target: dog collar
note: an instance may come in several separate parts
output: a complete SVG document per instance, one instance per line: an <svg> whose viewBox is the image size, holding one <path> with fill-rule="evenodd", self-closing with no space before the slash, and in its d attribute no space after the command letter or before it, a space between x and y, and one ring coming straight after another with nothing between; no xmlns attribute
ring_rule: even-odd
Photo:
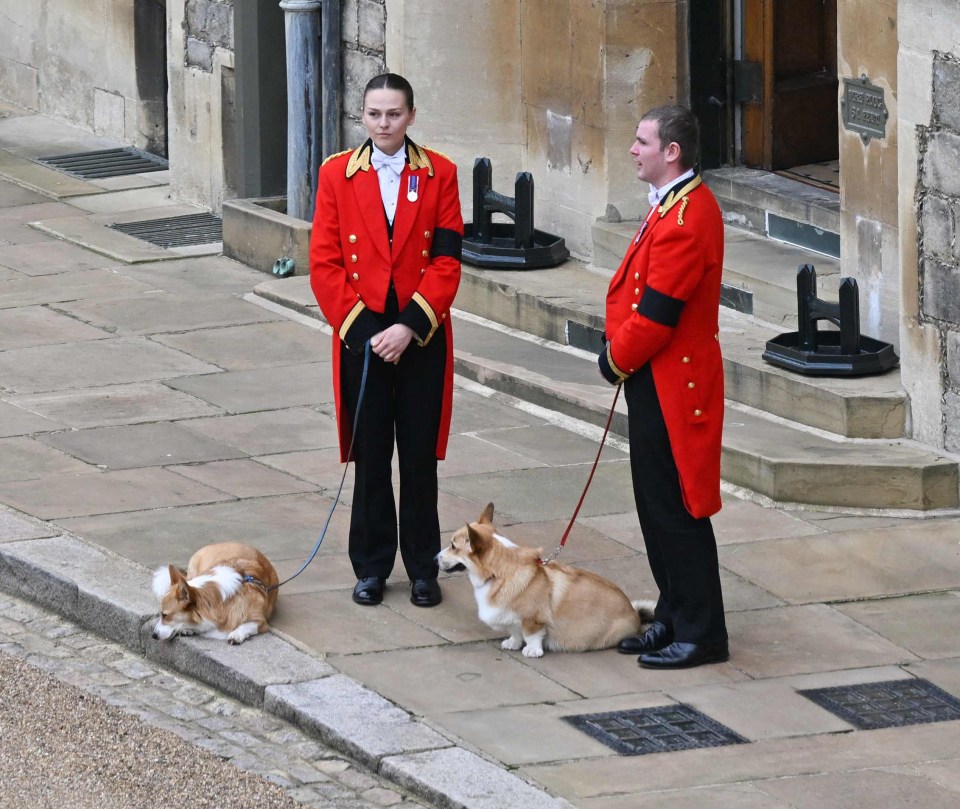
<svg viewBox="0 0 960 809"><path fill-rule="evenodd" d="M259 580L252 576L248 575L244 575L240 580L244 583L251 584L266 592L270 589Z"/></svg>

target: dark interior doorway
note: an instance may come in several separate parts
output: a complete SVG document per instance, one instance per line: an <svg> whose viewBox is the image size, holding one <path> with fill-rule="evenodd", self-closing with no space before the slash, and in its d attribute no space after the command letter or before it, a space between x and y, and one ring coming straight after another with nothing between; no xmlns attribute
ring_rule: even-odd
<svg viewBox="0 0 960 809"><path fill-rule="evenodd" d="M134 14L134 56L137 91L144 108L148 124L148 138L145 150L164 158L168 157L167 78L166 0L135 0L133 8Z"/></svg>
<svg viewBox="0 0 960 809"><path fill-rule="evenodd" d="M703 168L737 164L773 171L836 160L839 153L837 51L837 0L689 0L689 24L691 104L701 123Z"/></svg>

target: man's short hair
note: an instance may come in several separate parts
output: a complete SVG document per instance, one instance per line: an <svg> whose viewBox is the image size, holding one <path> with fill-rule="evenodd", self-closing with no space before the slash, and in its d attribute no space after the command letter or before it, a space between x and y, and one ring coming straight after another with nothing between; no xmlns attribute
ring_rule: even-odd
<svg viewBox="0 0 960 809"><path fill-rule="evenodd" d="M697 162L699 155L699 126L696 118L688 108L677 105L662 105L654 108L645 113L641 120L655 120L658 124L658 130L661 143L661 151L672 142L676 142L680 148L680 164L684 170L692 168Z"/></svg>

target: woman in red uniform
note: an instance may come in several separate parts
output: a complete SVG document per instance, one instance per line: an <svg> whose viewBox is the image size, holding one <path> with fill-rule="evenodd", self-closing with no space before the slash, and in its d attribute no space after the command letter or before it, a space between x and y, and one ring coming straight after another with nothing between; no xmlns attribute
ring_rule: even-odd
<svg viewBox="0 0 960 809"><path fill-rule="evenodd" d="M452 406L453 346L449 312L459 284L463 226L455 165L444 155L414 143L405 134L416 118L413 90L404 77L389 73L372 78L364 92L363 122L370 138L357 149L329 157L321 168L310 250L311 286L323 314L333 328L333 373L342 462L347 461L363 368L365 343L371 346L368 376L353 448L355 479L348 550L357 580L352 600L365 606L380 603L398 548L412 587L411 602L418 606L431 607L441 602L435 557L441 548L437 502L437 461L445 456ZM400 483L398 516L392 480L393 445L397 448Z"/></svg>

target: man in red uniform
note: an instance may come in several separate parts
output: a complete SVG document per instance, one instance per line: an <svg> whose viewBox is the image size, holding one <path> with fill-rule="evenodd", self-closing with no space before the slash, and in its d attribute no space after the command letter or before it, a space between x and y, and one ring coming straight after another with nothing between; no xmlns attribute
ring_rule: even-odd
<svg viewBox="0 0 960 809"><path fill-rule="evenodd" d="M720 456L724 401L718 318L723 252L723 221L716 201L695 170L700 132L693 114L684 107L666 106L650 110L640 121L631 151L639 179L650 183L650 209L609 286L606 304L606 347L597 360L602 374L612 384L623 384L627 403L632 478L637 510L651 568L660 593L653 623L644 634L621 641L619 652L639 655L639 665L649 668L683 668L727 660L729 655L715 539L709 517L720 509Z"/></svg>
<svg viewBox="0 0 960 809"><path fill-rule="evenodd" d="M411 602L425 608L441 603L435 556L440 550L437 461L445 456L452 408L453 346L449 312L460 281L460 257L463 228L455 165L443 155L415 144L405 133L416 117L412 89L405 78L388 72L369 81L364 94L363 121L370 138L356 150L329 157L321 167L310 251L311 286L324 316L333 328L333 374L342 461L346 463L364 366L364 344L371 343L371 357L353 450L355 477L348 551L358 580L351 598L360 605L380 604L399 547L405 570L412 584ZM394 496L391 462L396 442L400 481L399 521Z"/></svg>

